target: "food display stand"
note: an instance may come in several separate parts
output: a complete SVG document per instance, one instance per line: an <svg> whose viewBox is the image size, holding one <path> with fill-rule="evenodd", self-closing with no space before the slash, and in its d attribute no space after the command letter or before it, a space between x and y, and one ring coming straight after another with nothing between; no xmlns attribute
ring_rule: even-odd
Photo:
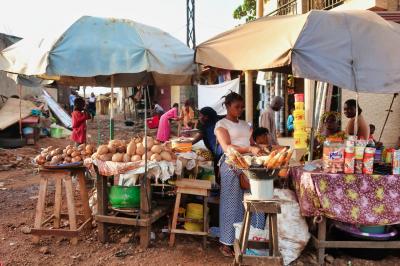
<svg viewBox="0 0 400 266"><path fill-rule="evenodd" d="M329 219L355 225L365 225L369 226L399 224L400 222L400 196L399 192L400 180L400 176L392 175L337 174L330 174L317 171L313 172L307 172L301 167L291 168L291 176L299 202L301 210L301 215L309 217L314 217L317 225L317 234L312 236L313 242L315 247L318 251L318 263L323 265L325 252L325 248L363 248L386 249L400 249L400 241L332 241L327 239L327 221Z"/></svg>
<svg viewBox="0 0 400 266"><path fill-rule="evenodd" d="M106 167L118 163L110 162L97 161L93 163L93 167L96 173L96 183L97 193L98 211L94 218L98 224L98 236L100 241L104 243L109 241L108 227L113 224L116 225L123 225L140 226L140 245L142 248L146 248L150 245L151 229L152 224L162 217L171 212L173 203L172 201L157 202L157 206L152 206L151 179L144 176L140 176L140 207L137 215L130 217L121 217L110 213L108 183L112 176L129 171L133 165L132 163L125 164L123 163L119 163L119 167L112 168Z"/></svg>

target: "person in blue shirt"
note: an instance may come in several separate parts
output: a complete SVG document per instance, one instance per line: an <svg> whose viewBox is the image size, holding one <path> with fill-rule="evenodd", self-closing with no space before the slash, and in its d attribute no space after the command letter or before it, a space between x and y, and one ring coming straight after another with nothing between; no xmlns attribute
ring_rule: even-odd
<svg viewBox="0 0 400 266"><path fill-rule="evenodd" d="M290 109L290 113L287 119L287 129L289 136L293 136L292 135L294 131L294 122L293 109L294 108Z"/></svg>
<svg viewBox="0 0 400 266"><path fill-rule="evenodd" d="M76 92L73 90L72 89L70 96L69 94L69 98L70 112L72 113L74 110L74 104L76 97Z"/></svg>
<svg viewBox="0 0 400 266"><path fill-rule="evenodd" d="M216 180L219 185L218 167L218 163L220 159L223 154L223 151L221 147L218 143L214 132L215 126L220 118L214 109L210 107L203 107L199 112L199 116L200 126L199 128L200 132L196 134L192 142L194 144L202 140L208 150L210 150L213 155L214 159L214 167Z"/></svg>

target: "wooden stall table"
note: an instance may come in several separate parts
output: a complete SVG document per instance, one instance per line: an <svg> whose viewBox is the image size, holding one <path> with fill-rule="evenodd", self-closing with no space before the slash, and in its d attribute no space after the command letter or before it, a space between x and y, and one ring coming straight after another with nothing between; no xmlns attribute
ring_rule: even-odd
<svg viewBox="0 0 400 266"><path fill-rule="evenodd" d="M172 208L172 206L168 201L164 204L159 204L153 208L151 202L152 202L151 187L150 179L142 177L140 181L141 185L140 190L140 209L137 217L120 217L110 214L108 191L108 179L112 176L111 171L107 176L100 173L99 166L94 166L97 176L97 180L96 184L97 190L98 212L95 218L98 225L98 236L100 241L104 243L109 241L108 227L111 225L127 225L140 227L140 246L145 249L149 246L151 238L151 228L152 224L162 217L168 214ZM100 162L104 167L104 164L113 162ZM118 173L115 171L114 175Z"/></svg>
<svg viewBox="0 0 400 266"><path fill-rule="evenodd" d="M399 224L400 222L400 197L398 190L400 187L400 176L392 175L337 174L329 174L317 171L313 172L306 172L301 167L291 168L291 177L295 188L299 203L302 216L314 217L317 227L316 235L312 235L312 240L315 247L318 251L318 261L321 266L324 262L325 248L349 248L400 249L400 241L360 241L332 241L327 239L327 220L330 219L348 224L369 226Z"/></svg>
<svg viewBox="0 0 400 266"><path fill-rule="evenodd" d="M48 235L61 236L71 238L71 244L77 244L79 233L87 228L91 228L92 214L89 206L88 195L85 184L85 167L79 166L81 167L51 169L41 168L39 169L40 183L39 193L35 216L34 228L30 229L33 236L33 242L38 244L40 236ZM55 179L55 191L54 214L43 221L43 217L45 212L46 198L49 178ZM77 177L79 184L79 189L83 211L83 215L76 214L75 204L72 180L73 175ZM62 183L64 180L65 192L67 202L68 214L61 213L62 205ZM69 229L60 229L61 219L66 217L69 221ZM53 228L51 229L44 228L43 226L53 220ZM83 223L78 227L78 221L80 220Z"/></svg>

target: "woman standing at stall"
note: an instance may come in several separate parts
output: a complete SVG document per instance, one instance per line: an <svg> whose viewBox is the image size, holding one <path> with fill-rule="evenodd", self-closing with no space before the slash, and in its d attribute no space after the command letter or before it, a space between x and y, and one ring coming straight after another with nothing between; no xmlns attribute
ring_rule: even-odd
<svg viewBox="0 0 400 266"><path fill-rule="evenodd" d="M233 224L238 222L242 222L244 213L243 200L244 191L240 185L240 179L241 171L231 169L229 165L225 163L225 156L222 156L220 163L221 184L220 207L220 241L222 245L220 249L225 256L233 256L233 247L235 236L235 231ZM218 141L225 153L231 147L242 153L251 153L254 155L261 155L261 149L255 146L251 146L252 141L251 139L252 131L248 123L238 118L243 114L244 106L244 102L242 97L238 93L231 92L225 98L225 104L227 111L226 117L218 121L215 126L215 132ZM253 215L252 220L252 225L263 229L265 220L264 215Z"/></svg>
<svg viewBox="0 0 400 266"><path fill-rule="evenodd" d="M169 119L175 120L179 120L178 115L178 110L179 106L176 102L171 109L165 113L160 117L159 125L157 133L157 140L163 142L168 141L170 137L170 124Z"/></svg>
<svg viewBox="0 0 400 266"><path fill-rule="evenodd" d="M214 170L216 178L217 183L220 184L219 176L218 175L219 171L218 167L218 163L223 153L221 146L217 142L216 137L214 132L216 124L219 119L217 113L213 108L209 107L203 107L199 112L200 132L196 134L192 142L193 145L203 139L204 144L209 151L213 154L214 162Z"/></svg>
<svg viewBox="0 0 400 266"><path fill-rule="evenodd" d="M191 108L191 104L190 100L186 100L183 107L182 107L180 115L180 119L183 120L183 128L186 129L190 128L195 124L193 120L194 120L194 111L192 107Z"/></svg>

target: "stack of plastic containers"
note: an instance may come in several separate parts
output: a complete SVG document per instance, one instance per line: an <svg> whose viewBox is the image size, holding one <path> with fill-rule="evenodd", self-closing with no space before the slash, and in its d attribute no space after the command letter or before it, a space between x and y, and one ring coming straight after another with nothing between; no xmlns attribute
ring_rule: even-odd
<svg viewBox="0 0 400 266"><path fill-rule="evenodd" d="M305 119L304 102L304 94L295 94L295 110L293 111L294 121L294 134L293 134L295 142L295 148L298 149L303 149L307 148L307 136Z"/></svg>

